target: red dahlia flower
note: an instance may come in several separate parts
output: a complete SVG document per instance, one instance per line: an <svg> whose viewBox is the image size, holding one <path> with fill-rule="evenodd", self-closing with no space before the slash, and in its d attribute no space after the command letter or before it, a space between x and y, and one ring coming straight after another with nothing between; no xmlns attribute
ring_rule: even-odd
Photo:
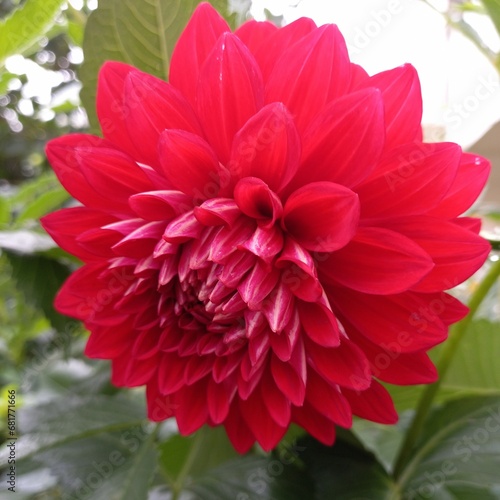
<svg viewBox="0 0 500 500"><path fill-rule="evenodd" d="M378 422L393 423L397 418L390 396L377 380L403 385L433 382L437 374L425 351L446 339L448 326L464 316L467 308L444 291L463 281L483 264L490 247L478 234L479 221L459 216L472 204L485 184L489 169L487 160L463 152L455 143L422 143L420 86L415 69L408 65L371 76L348 59L345 42L335 25L316 27L310 19L301 19L279 30L268 22L249 21L233 33L210 4L200 4L181 37L172 56L169 84L123 63L107 62L100 72L97 103L104 139L88 135L70 135L49 142L47 155L63 185L82 205L45 216L43 225L59 245L85 262L66 282L55 301L58 311L82 320L91 333L85 352L90 357L111 359L113 383L120 386L146 385L150 419L176 418L181 434L190 434L204 424L223 425L237 450L244 453L256 440L266 451L274 447L294 421L323 443L333 444L336 425L350 427L353 414Z"/></svg>

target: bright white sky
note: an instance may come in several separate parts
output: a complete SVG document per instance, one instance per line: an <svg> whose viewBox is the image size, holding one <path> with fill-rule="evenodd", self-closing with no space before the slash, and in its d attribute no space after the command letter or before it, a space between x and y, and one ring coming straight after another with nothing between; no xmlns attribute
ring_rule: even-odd
<svg viewBox="0 0 500 500"><path fill-rule="evenodd" d="M443 17L420 0L253 0L252 14L258 19L264 19L264 6L275 15L283 14L287 23L303 16L312 17L317 24L334 23L338 25L347 42L352 60L360 64L371 74L409 62L417 68L421 80L424 102L424 124L446 127L446 139L468 147L478 139L496 122L500 120L500 82L498 73L472 43L453 30L448 31ZM500 42L491 23L482 16L475 16L474 27L494 50L500 49ZM447 0L438 0L433 4L444 9L447 4ZM290 5L293 1L297 6Z"/></svg>

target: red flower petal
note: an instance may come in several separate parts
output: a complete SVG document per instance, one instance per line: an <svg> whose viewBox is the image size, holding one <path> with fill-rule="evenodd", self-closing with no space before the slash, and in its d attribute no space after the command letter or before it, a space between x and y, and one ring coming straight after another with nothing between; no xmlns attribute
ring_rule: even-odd
<svg viewBox="0 0 500 500"><path fill-rule="evenodd" d="M417 72L413 66L407 64L397 68L379 73L364 81L357 87L359 89L373 87L380 89L384 103L386 136L386 150L390 150L399 145L418 140L421 134L422 102L420 83Z"/></svg>
<svg viewBox="0 0 500 500"><path fill-rule="evenodd" d="M41 220L42 225L60 247L72 254L85 261L98 259L102 257L80 246L76 240L79 235L95 228L99 228L108 224L115 222L116 218L110 215L84 207L74 207L63 209L44 216Z"/></svg>
<svg viewBox="0 0 500 500"><path fill-rule="evenodd" d="M239 181L234 190L234 198L243 213L258 220L263 227L269 229L282 214L283 210L280 198L269 189L268 185L261 180L256 178L250 177Z"/></svg>
<svg viewBox="0 0 500 500"><path fill-rule="evenodd" d="M234 35L226 33L221 36L202 69L198 87L198 112L206 137L222 163L226 163L229 158L233 138L238 130L246 123L249 118L259 111L263 103L263 86L260 71L254 59L243 43Z"/></svg>
<svg viewBox="0 0 500 500"><path fill-rule="evenodd" d="M218 169L219 165L218 159L208 144L200 136L181 130L166 130L161 134L159 146L160 163L163 175L174 188L188 195L196 201L201 201L217 196L219 189Z"/></svg>
<svg viewBox="0 0 500 500"><path fill-rule="evenodd" d="M346 187L328 182L316 182L307 185L294 192L288 199L284 207L283 224L287 231L306 249L324 252L331 252L344 246L349 242L356 232L359 216L359 202L356 194Z"/></svg>
<svg viewBox="0 0 500 500"><path fill-rule="evenodd" d="M270 451L276 446L285 434L287 427L278 425L270 416L265 402L259 391L254 391L252 395L246 400L240 400L240 407L243 419L251 430L256 439L265 451Z"/></svg>
<svg viewBox="0 0 500 500"><path fill-rule="evenodd" d="M419 144L415 143L402 146L392 151L376 168L369 179L356 188L361 204L362 218L402 215L409 215L425 213L439 204L443 197L454 181L461 156L461 150L458 145L450 143Z"/></svg>
<svg viewBox="0 0 500 500"><path fill-rule="evenodd" d="M391 398L389 394L385 388L373 379L371 386L366 390L360 393L344 389L343 393L348 400L354 414L365 419L384 424L395 424L398 420L398 415Z"/></svg>
<svg viewBox="0 0 500 500"><path fill-rule="evenodd" d="M363 390L369 387L371 382L371 374L368 362L362 351L352 342L346 338L342 338L339 346L332 348L325 348L309 341L306 346L306 354L309 364L314 368L316 372L328 382L356 390Z"/></svg>
<svg viewBox="0 0 500 500"><path fill-rule="evenodd" d="M272 23L268 21L258 22L253 19L242 24L234 33L249 49L255 57L261 47L270 48L268 43L271 36L281 31Z"/></svg>
<svg viewBox="0 0 500 500"><path fill-rule="evenodd" d="M186 27L177 42L171 58L169 79L170 83L182 92L193 107L196 103L197 83L201 68L221 35L225 32L231 31L227 23L208 2L202 2L196 9Z"/></svg>
<svg viewBox="0 0 500 500"><path fill-rule="evenodd" d="M337 27L333 25L325 25L315 30L305 37L298 43L285 50L277 62L266 86L266 103L277 101L284 103L294 116L299 131L303 131L311 121L323 108L327 103L345 93L349 84L350 63L345 42Z"/></svg>
<svg viewBox="0 0 500 500"><path fill-rule="evenodd" d="M272 103L263 108L247 122L234 138L228 169L233 179L237 180L247 177L253 177L263 180L274 192L279 192L293 177L297 169L300 156L300 139L291 115L282 103Z"/></svg>
<svg viewBox="0 0 500 500"><path fill-rule="evenodd" d="M109 61L104 63L99 72L97 89L96 104L97 113L102 131L105 138L134 158L139 159L140 155L132 140L126 125L126 121L129 111L129 107L124 98L124 88L126 78L130 72L137 71L134 67L121 62Z"/></svg>
<svg viewBox="0 0 500 500"><path fill-rule="evenodd" d="M428 212L429 215L450 218L458 216L462 214L471 207L482 191L490 174L491 166L490 162L486 159L476 155L468 153L463 153L458 169L457 175L445 197L439 204Z"/></svg>
<svg viewBox="0 0 500 500"><path fill-rule="evenodd" d="M192 209L192 203L190 198L180 191L168 190L162 190L160 191L148 191L136 194L130 197L129 202L130 206L138 216L145 220L154 221L168 221L174 217L188 210Z"/></svg>
<svg viewBox="0 0 500 500"><path fill-rule="evenodd" d="M363 335L372 342L387 348L392 347L400 352L413 352L430 348L446 339L447 335L447 328L439 317L446 311L447 305L444 300L436 314L432 312L435 306L433 305L434 295L406 293L389 296L368 295L342 288L328 289L328 296L334 312L344 326L351 324Z"/></svg>
<svg viewBox="0 0 500 500"><path fill-rule="evenodd" d="M411 239L388 229L368 227L362 227L347 245L329 256L327 260L319 263L320 279L324 279L331 283L336 282L353 289L365 293L387 295L402 292L415 285L431 272L434 266L433 261L426 251Z"/></svg>
<svg viewBox="0 0 500 500"><path fill-rule="evenodd" d="M255 55L255 57L261 69L265 81L267 81L276 64L277 60L282 56L283 52L296 43L301 42L304 37L317 28L315 24L310 18L299 18L299 19L279 29L266 40L266 43L262 43L260 48Z"/></svg>
<svg viewBox="0 0 500 500"><path fill-rule="evenodd" d="M159 166L158 145L160 134L167 128L179 129L189 132L200 133L200 125L190 105L175 87L153 76L137 71L132 71L127 76L124 87L124 96L129 108L126 123L130 137L140 155L137 159L142 162L154 167Z"/></svg>
<svg viewBox="0 0 500 500"><path fill-rule="evenodd" d="M312 369L308 373L309 378L306 395L307 402L317 411L328 419L343 427L348 428L352 426L352 412L348 402L343 395L345 391L352 392L345 389L340 390L338 386L332 385L327 382ZM361 394L364 394L364 390Z"/></svg>
<svg viewBox="0 0 500 500"><path fill-rule="evenodd" d="M350 187L358 184L370 174L379 158L384 146L384 136L383 103L379 91L375 89L368 89L343 96L326 107L315 119L304 133L303 142L303 153L301 163L297 174L291 183L295 188L311 181L326 181L335 182Z"/></svg>
<svg viewBox="0 0 500 500"><path fill-rule="evenodd" d="M430 217L420 216L415 216L388 222L388 227L403 234L420 245L432 259L435 265L434 269L420 282L413 286L413 290L421 292L434 292L451 288L467 279L483 265L491 249L490 243L468 230L459 227L451 222L439 220Z"/></svg>
<svg viewBox="0 0 500 500"><path fill-rule="evenodd" d="M185 386L175 394L175 402L178 406L176 409L176 415L179 431L183 435L188 435L199 429L206 421L208 417L208 408L206 403L208 378L206 378L190 386Z"/></svg>

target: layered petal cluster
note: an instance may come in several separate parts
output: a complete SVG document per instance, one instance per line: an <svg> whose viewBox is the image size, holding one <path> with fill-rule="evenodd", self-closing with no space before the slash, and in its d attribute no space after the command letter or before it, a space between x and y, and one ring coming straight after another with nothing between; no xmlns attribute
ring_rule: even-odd
<svg viewBox="0 0 500 500"><path fill-rule="evenodd" d="M416 71L408 65L371 76L349 60L344 40L335 25L318 26L306 18L279 29L269 23L249 21L233 33L216 11L206 3L200 5L180 38L173 54L168 83L120 62L107 62L100 71L97 104L104 139L79 133L50 141L46 153L61 183L81 205L45 216L42 224L60 246L85 262L66 282L55 301L58 311L82 320L90 332L86 355L111 360L113 383L119 386L147 386L149 417L157 421L175 416L181 433L190 434L204 424L224 426L236 449L243 453L257 441L267 451L275 446L293 421L324 443L333 444L336 425L350 427L353 414L378 422L393 423L397 418L391 399L379 381L405 385L434 382L437 374L426 352L446 338L448 326L465 316L466 308L445 291L466 279L483 264L490 247L478 234L479 222L460 215L471 206L485 184L490 164L450 143L423 143L421 132L421 93Z"/></svg>

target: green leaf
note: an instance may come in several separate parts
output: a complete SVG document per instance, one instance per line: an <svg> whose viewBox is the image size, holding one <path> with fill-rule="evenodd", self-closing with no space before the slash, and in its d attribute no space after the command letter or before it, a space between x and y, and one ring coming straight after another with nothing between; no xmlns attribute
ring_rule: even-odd
<svg viewBox="0 0 500 500"><path fill-rule="evenodd" d="M23 293L25 300L41 309L54 328L60 331L64 331L67 325L74 322L73 320L56 312L53 306L53 302L56 294L63 283L70 276L70 271L68 267L54 260L48 258L42 255L20 255L10 252L5 252L13 271L12 276L17 285L19 290Z"/></svg>
<svg viewBox="0 0 500 500"><path fill-rule="evenodd" d="M452 401L433 413L426 422L425 431L405 467L398 481L400 487L404 494L403 498L447 500L456 499L466 500L471 499L492 500L500 498L500 430L500 397L475 397Z"/></svg>
<svg viewBox="0 0 500 500"><path fill-rule="evenodd" d="M9 200L4 197L0 196L0 227L9 225L10 219L11 217L10 212L10 205Z"/></svg>
<svg viewBox="0 0 500 500"><path fill-rule="evenodd" d="M491 19L494 24L498 34L500 35L500 0L481 0L484 6Z"/></svg>
<svg viewBox="0 0 500 500"><path fill-rule="evenodd" d="M134 500L138 498L147 498L147 492L156 470L157 454L155 447L156 432L151 424L144 419L144 406L128 393L111 397L102 395L74 396L69 391L61 397L46 404L21 409L18 413L21 436L16 443L18 471L30 470L34 461L49 469L66 495L80 495L99 500ZM0 461L5 463L7 455L2 449Z"/></svg>
<svg viewBox="0 0 500 500"><path fill-rule="evenodd" d="M213 428L203 427L194 436L184 437L176 434L160 445L160 458L162 469L176 489L182 489L184 483L188 478L197 476L227 460L239 456L229 440L225 431L222 427Z"/></svg>
<svg viewBox="0 0 500 500"><path fill-rule="evenodd" d="M64 0L27 0L22 7L14 11L8 18L0 21L0 70L2 67L6 58L14 54L21 53L28 49L44 35L54 23L57 15Z"/></svg>
<svg viewBox="0 0 500 500"><path fill-rule="evenodd" d="M311 498L311 492L314 487L307 475L292 464L284 463L277 458L248 455L227 462L206 474L187 486L186 490L189 494L181 499L200 500L302 500Z"/></svg>
<svg viewBox="0 0 500 500"><path fill-rule="evenodd" d="M325 446L309 437L299 442L305 449L301 458L305 463L307 471L312 479L315 486L314 494L304 497L316 500L366 500L387 500L394 498L395 486L386 471L373 455L351 440L347 441L338 437L334 447Z"/></svg>
<svg viewBox="0 0 500 500"><path fill-rule="evenodd" d="M63 187L59 186L43 194L30 204L20 213L16 219L17 224L24 222L31 219L37 220L48 213L62 206L62 204L71 197Z"/></svg>
<svg viewBox="0 0 500 500"><path fill-rule="evenodd" d="M188 0L181 2L177 0L146 0L138 4L136 0L100 0L98 9L89 16L85 32L83 46L85 57L79 76L83 84L81 98L94 132L99 132L95 106L98 70L106 60L122 61L163 79L167 80L171 54L178 39L196 6L201 0ZM216 0L211 3L233 24L234 16L229 14L226 0Z"/></svg>

